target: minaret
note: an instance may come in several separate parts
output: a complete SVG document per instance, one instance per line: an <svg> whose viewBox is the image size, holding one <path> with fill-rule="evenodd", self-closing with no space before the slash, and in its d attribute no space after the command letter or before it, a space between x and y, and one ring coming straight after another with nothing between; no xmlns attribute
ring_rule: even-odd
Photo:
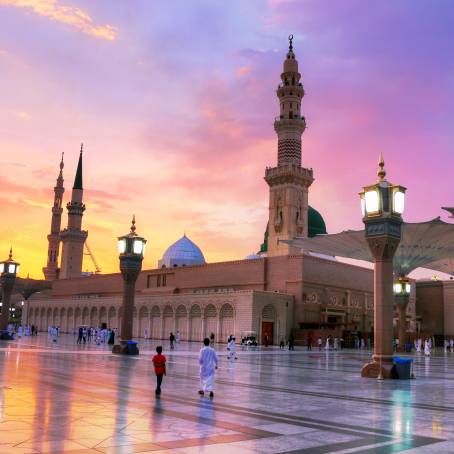
<svg viewBox="0 0 454 454"><path fill-rule="evenodd" d="M300 81L301 75L298 70L298 63L295 57L292 44L293 36L289 36L289 49L283 65L283 70L277 92L280 105L280 115L275 119L274 128L278 137L278 152L277 167L267 168L265 176L266 181L270 187L268 256L285 255L301 252L278 240L290 240L297 236L308 236L308 189L314 180L312 169L301 168L301 137L306 127L305 117L301 115L301 104L304 93L304 89Z"/></svg>
<svg viewBox="0 0 454 454"><path fill-rule="evenodd" d="M64 184L63 173L64 163L63 158L64 154L63 152L60 164L60 170L54 190L54 203L52 209L51 231L47 237L48 241L48 248L47 265L42 269L46 280L51 281L58 279L59 272L58 263L60 243L61 216L63 211L62 204L64 189L63 182Z"/></svg>
<svg viewBox="0 0 454 454"><path fill-rule="evenodd" d="M83 203L82 167L82 161L83 145L81 145L80 153L75 180L73 185L71 201L67 204L68 216L68 226L60 234L60 238L62 242L62 252L60 278L63 279L67 278L80 277L82 273L82 267L84 244L88 235L87 231L81 230L83 212L85 211L85 206Z"/></svg>

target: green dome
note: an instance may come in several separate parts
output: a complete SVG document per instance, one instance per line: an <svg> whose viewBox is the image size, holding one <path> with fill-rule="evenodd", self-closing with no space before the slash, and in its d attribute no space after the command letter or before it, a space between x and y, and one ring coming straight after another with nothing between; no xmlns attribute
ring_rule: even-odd
<svg viewBox="0 0 454 454"><path fill-rule="evenodd" d="M324 220L320 213L309 205L308 214L308 236L313 237L320 234L327 234L326 227ZM264 240L260 247L259 255L261 253L267 252L268 248L269 228L269 224L267 224L266 230L264 234Z"/></svg>
<svg viewBox="0 0 454 454"><path fill-rule="evenodd" d="M324 220L320 213L309 205L308 214L308 236L313 237L320 234L327 234L326 227Z"/></svg>

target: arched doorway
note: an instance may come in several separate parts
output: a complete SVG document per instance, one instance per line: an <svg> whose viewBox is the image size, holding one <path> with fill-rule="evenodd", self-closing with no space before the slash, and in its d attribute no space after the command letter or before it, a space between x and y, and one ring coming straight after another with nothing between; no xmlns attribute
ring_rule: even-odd
<svg viewBox="0 0 454 454"><path fill-rule="evenodd" d="M109 330L110 329L112 329L117 328L116 311L115 307L110 307L108 313L107 322Z"/></svg>
<svg viewBox="0 0 454 454"><path fill-rule="evenodd" d="M262 311L261 334L261 343L265 344L266 338L268 335L268 343L272 345L274 343L275 331L276 312L273 305L270 304L264 307Z"/></svg>

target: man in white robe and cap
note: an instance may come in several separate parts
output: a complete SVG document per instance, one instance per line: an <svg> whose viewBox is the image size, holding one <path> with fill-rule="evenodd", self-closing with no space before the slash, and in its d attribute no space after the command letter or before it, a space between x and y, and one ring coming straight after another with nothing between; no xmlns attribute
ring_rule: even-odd
<svg viewBox="0 0 454 454"><path fill-rule="evenodd" d="M199 393L202 397L206 392L210 392L210 397L214 397L214 387L215 371L218 367L218 359L215 351L210 345L210 341L207 337L204 340L204 347L201 348L199 356L200 374L200 388Z"/></svg>

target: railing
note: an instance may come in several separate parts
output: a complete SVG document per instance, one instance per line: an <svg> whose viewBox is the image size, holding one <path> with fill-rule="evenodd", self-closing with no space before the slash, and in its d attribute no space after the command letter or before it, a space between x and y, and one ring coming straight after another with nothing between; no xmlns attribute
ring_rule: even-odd
<svg viewBox="0 0 454 454"><path fill-rule="evenodd" d="M290 118L286 118L282 115L275 117L275 121L286 120L291 120L295 119L297 120L301 120L305 122L306 120L304 116L298 115L294 115Z"/></svg>

